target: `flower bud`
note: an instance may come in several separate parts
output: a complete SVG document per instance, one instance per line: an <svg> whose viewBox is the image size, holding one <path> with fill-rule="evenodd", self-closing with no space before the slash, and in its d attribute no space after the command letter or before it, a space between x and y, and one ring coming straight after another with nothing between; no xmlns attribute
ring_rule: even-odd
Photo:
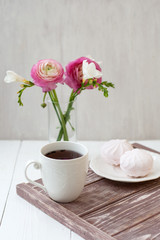
<svg viewBox="0 0 160 240"><path fill-rule="evenodd" d="M42 107L44 108L48 105L46 103L42 103L41 106Z"/></svg>
<svg viewBox="0 0 160 240"><path fill-rule="evenodd" d="M30 85L30 81L24 79L23 81L25 84Z"/></svg>

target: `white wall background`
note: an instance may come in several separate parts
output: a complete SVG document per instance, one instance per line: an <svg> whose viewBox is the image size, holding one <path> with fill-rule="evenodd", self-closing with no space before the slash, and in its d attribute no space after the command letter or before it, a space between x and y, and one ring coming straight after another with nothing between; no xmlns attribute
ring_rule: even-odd
<svg viewBox="0 0 160 240"><path fill-rule="evenodd" d="M3 82L6 70L12 70L16 72L30 80L30 69L39 59L52 58L60 62L65 66L68 62L76 58L90 54L97 60L101 60L103 63L102 67L103 71L103 80L113 81L116 87L113 91L111 88L109 98L105 99L98 91L94 90L86 91L78 98L77 105L78 110L77 121L77 127L78 139L106 140L113 138L142 139L160 139L160 0L41 0L0 0L0 27L1 31L0 36L0 139L47 139L47 109L43 110L40 106L42 99L41 88L33 88L25 92L23 97L24 107L19 107L17 103L17 95L16 93L19 89L18 84L14 84L8 85Z"/></svg>

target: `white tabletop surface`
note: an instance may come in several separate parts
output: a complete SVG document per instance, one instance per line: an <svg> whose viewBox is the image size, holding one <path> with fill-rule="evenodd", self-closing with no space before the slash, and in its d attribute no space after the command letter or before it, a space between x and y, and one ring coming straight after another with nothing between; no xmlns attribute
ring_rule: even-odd
<svg viewBox="0 0 160 240"><path fill-rule="evenodd" d="M47 143L47 141L5 141L1 140L0 143L0 239L5 240L11 240L9 239L18 240L82 240L82 238L58 222L24 200L16 194L16 185L22 182L26 182L24 175L24 168L26 163L30 160L37 160L39 156L39 152L41 147ZM86 142L80 141L88 147L90 155L90 159L97 156L100 148L103 142L91 141ZM160 140L150 140L146 141L135 141L144 145L157 150L160 151ZM34 179L40 178L40 172L33 169L29 172Z"/></svg>

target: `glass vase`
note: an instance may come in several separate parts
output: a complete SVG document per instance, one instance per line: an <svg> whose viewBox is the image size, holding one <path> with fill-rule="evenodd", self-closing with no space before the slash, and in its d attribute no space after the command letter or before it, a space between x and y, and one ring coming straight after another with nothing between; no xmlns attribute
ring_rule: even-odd
<svg viewBox="0 0 160 240"><path fill-rule="evenodd" d="M71 102L66 101L63 99L62 98L60 102L53 101L50 99L47 100L48 110L48 134L49 140L50 142L59 141L76 141L76 101L69 101Z"/></svg>

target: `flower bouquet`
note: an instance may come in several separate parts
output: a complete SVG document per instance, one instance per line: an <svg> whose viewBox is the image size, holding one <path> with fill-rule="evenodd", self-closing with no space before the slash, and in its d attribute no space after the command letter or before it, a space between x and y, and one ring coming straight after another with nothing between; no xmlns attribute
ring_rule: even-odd
<svg viewBox="0 0 160 240"><path fill-rule="evenodd" d="M63 140L68 142L69 138L68 133L66 125L70 120L71 113L73 109L73 104L75 100L81 93L83 91L87 89L97 89L102 92L105 97L108 97L108 87L114 87L113 83L105 81L102 81L102 73L100 65L92 59L87 57L81 57L73 61L69 62L65 69L65 73L61 64L56 61L52 59L47 59L38 61L31 69L31 76L34 82L29 81L12 71L7 71L4 81L8 83L15 82L19 82L21 83L20 87L22 88L18 91L18 100L19 106L23 106L22 99L22 95L25 90L36 85L37 86L41 87L44 94L43 98L43 102L41 105L44 109L46 106L46 96L48 95L50 99L60 125L59 132L57 137L57 141ZM63 112L57 95L56 90L58 84L66 84L72 89L71 92L66 110ZM70 123L70 126L74 132L74 128Z"/></svg>

